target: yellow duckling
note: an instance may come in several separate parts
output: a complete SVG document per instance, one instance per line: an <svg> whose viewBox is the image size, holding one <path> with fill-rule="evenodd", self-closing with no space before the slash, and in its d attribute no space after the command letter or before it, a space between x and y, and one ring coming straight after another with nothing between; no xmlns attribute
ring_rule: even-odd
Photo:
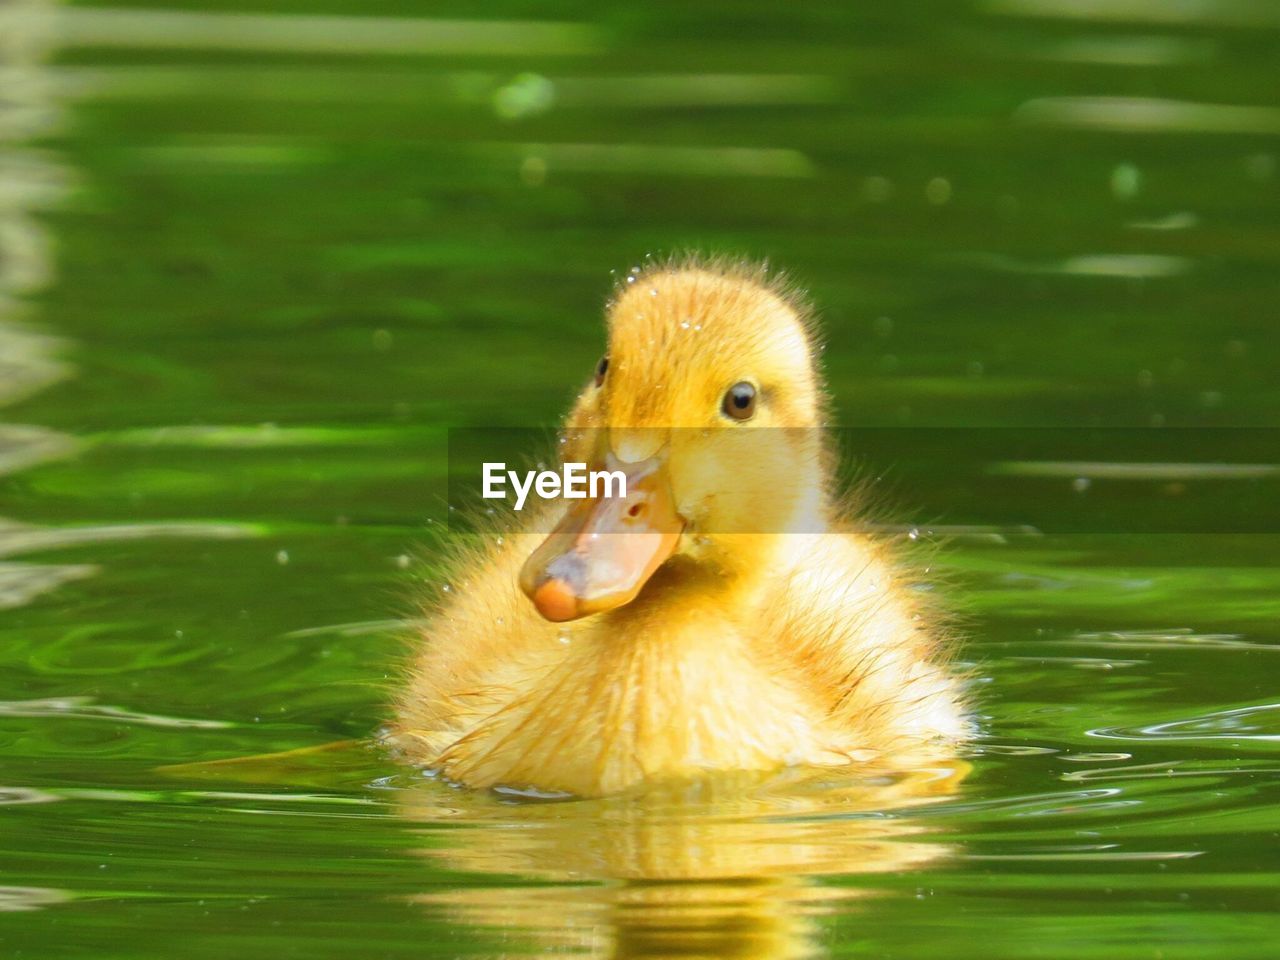
<svg viewBox="0 0 1280 960"><path fill-rule="evenodd" d="M832 458L823 439L824 397L806 313L787 290L754 271L722 264L686 263L659 266L628 279L608 311L608 350L568 417L565 460L625 471L627 496L553 502L554 517L531 517L518 532L460 557L453 588L435 613L399 701L393 739L410 758L470 787L506 786L597 797L644 782L683 778L714 770L767 771L789 766L909 765L943 753L968 727L957 682L938 662L942 638L918 593L903 584L883 545L854 530L834 489Z"/></svg>

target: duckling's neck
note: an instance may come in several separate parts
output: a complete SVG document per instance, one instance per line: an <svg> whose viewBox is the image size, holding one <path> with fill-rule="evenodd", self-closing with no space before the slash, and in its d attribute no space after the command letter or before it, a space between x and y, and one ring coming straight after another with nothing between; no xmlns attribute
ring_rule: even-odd
<svg viewBox="0 0 1280 960"><path fill-rule="evenodd" d="M709 617L736 620L748 615L756 599L777 577L780 570L790 569L794 562L790 547L791 537L772 533L734 533L712 538L700 538L658 569L634 601L607 614L616 627L629 628L651 618L661 621L665 631L684 622L704 624Z"/></svg>
<svg viewBox="0 0 1280 960"><path fill-rule="evenodd" d="M741 597L752 595L769 581L776 578L778 571L791 568L797 560L796 545L808 542L807 536L829 533L835 526L824 470L816 464L811 467L812 476L806 476L790 490L776 492L756 516L707 523L707 532L696 531L686 535L681 545L681 554L713 574L723 590Z"/></svg>
<svg viewBox="0 0 1280 960"><path fill-rule="evenodd" d="M782 471L775 471L768 487L749 489L749 495L735 497L726 504L724 496L712 503L713 512L696 520L693 540L701 533L718 547L715 551L722 565L732 570L749 574L761 566L759 560L784 548L785 535L824 533L832 526L832 491L834 481L826 453L819 445L816 429L803 431L805 442L795 449Z"/></svg>

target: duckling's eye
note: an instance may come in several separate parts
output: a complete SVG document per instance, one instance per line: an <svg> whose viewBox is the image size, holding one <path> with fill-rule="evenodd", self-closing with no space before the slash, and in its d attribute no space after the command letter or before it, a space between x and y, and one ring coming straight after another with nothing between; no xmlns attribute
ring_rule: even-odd
<svg viewBox="0 0 1280 960"><path fill-rule="evenodd" d="M757 391L753 385L744 381L734 385L725 394L722 405L722 412L727 416L735 420L744 421L749 419L755 414Z"/></svg>
<svg viewBox="0 0 1280 960"><path fill-rule="evenodd" d="M594 378L594 384L597 388L602 387L609 364L609 359L606 354L600 360L596 368Z"/></svg>

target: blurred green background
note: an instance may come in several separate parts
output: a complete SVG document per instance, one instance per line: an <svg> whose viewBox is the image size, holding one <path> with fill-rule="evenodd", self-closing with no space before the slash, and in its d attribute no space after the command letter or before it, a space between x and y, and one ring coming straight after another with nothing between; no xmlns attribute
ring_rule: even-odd
<svg viewBox="0 0 1280 960"><path fill-rule="evenodd" d="M843 810L781 790L730 805L524 804L448 791L363 748L224 784L156 772L156 766L307 747L376 732L421 592L437 587L448 427L554 423L601 353L600 310L614 280L648 257L692 248L769 260L807 288L824 321L826 365L840 422L859 427L1280 427L1280 4L1266 0L1006 0L840 4L431 3L337 0L74 4L12 0L0 7L0 625L0 948L10 957L505 956L547 950L630 956L1274 957L1277 947L1278 540L1271 533L1026 535L1013 496L1003 526L973 526L982 488L958 489L936 565L965 617L983 731L960 794L922 808L889 791ZM1025 479L1042 516L1143 496L1132 480L1083 475ZM1150 487L1151 497L1191 495L1204 529L1261 481L1244 475ZM927 472L898 485L904 504L934 502ZM1105 459L1128 459L1123 431Z"/></svg>

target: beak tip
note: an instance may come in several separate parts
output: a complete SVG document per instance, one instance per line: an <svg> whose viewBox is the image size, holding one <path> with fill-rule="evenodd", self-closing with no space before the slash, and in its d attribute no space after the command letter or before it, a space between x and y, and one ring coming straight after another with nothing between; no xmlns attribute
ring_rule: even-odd
<svg viewBox="0 0 1280 960"><path fill-rule="evenodd" d="M537 587L531 597L536 608L545 619L552 622L565 622L581 617L577 596L563 580L553 578L547 580Z"/></svg>

